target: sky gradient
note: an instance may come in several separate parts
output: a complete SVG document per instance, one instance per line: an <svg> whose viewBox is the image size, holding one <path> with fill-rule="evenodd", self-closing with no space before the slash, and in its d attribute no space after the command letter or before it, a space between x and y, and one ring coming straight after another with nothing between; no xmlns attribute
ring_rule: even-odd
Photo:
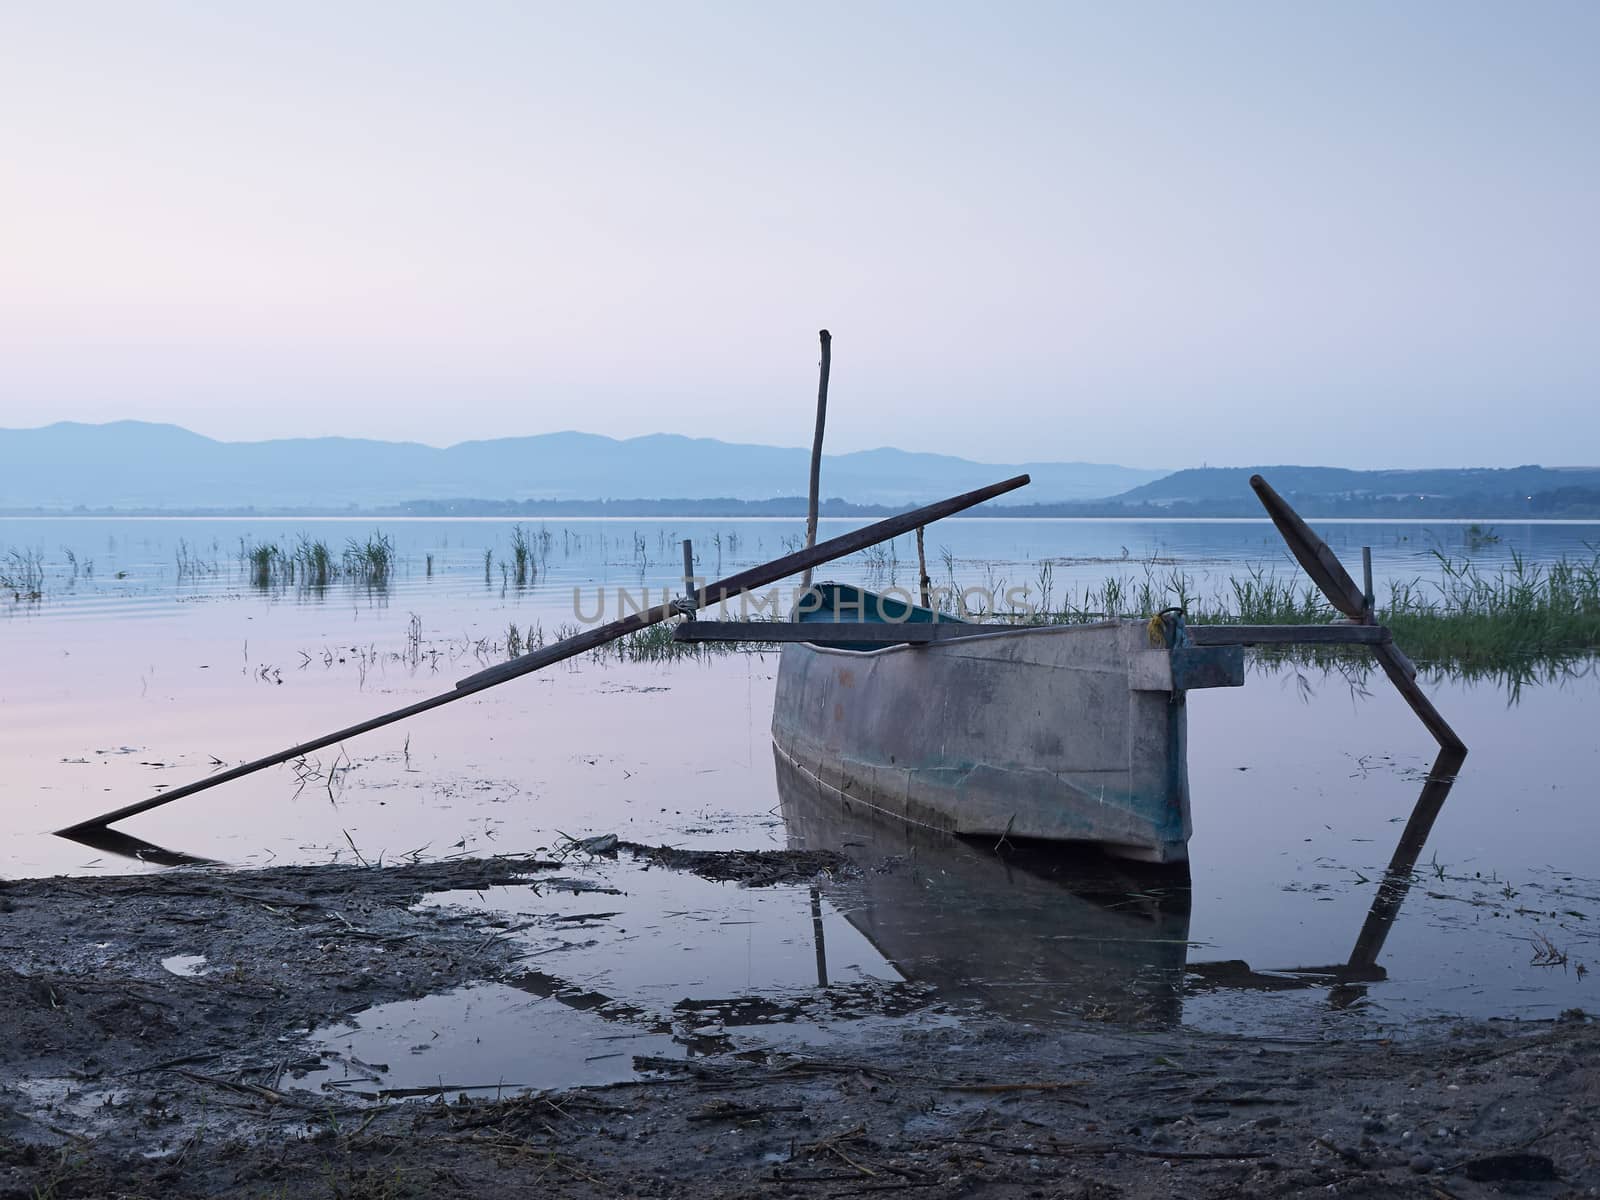
<svg viewBox="0 0 1600 1200"><path fill-rule="evenodd" d="M446 443L572 428L620 436L663 431L793 446L810 440L818 327L835 334L830 451L892 445L998 461L1089 460L1158 467L1290 462L1365 467L1600 462L1600 4L1157 4L540 5L520 3L73 3L0 6L0 427L131 418L172 421L222 439L339 434Z"/></svg>

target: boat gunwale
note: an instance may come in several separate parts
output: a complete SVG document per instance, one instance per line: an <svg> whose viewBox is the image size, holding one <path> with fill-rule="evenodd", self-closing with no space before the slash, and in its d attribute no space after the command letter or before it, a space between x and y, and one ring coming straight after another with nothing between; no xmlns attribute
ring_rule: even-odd
<svg viewBox="0 0 1600 1200"><path fill-rule="evenodd" d="M1137 618L1128 618L1085 623L1046 625L977 627L986 631L953 638L914 643L908 642L862 649L808 642L789 642L788 646L802 647L815 652L863 657L910 651L923 652L938 647L949 647L1013 636L1050 634L1061 635L1073 632L1104 629L1145 623ZM913 624L909 622L819 622L813 623L835 627L859 624Z"/></svg>

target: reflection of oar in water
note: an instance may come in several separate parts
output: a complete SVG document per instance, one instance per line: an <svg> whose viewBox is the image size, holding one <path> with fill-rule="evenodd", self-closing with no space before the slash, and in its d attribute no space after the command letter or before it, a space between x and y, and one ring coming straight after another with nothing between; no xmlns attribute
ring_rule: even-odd
<svg viewBox="0 0 1600 1200"><path fill-rule="evenodd" d="M1300 975L1310 984L1333 978L1340 982L1329 997L1336 1006L1344 1007L1365 992L1357 984L1386 978L1376 961L1412 884L1416 862L1467 754L1466 746L1415 683L1415 667L1388 639L1369 644L1384 671L1441 746L1347 962L1343 965L1296 969L1262 976L1239 964L1194 964L1229 969L1197 972L1238 986L1243 981L1235 976L1241 967L1244 975L1296 987ZM1376 623L1369 596L1351 578L1333 552L1260 475L1249 481L1294 556L1336 609L1357 624L1372 626Z"/></svg>
<svg viewBox="0 0 1600 1200"><path fill-rule="evenodd" d="M73 831L65 831L60 835L91 848L144 862L163 866L216 865L216 861L165 848L123 832L103 827L88 827Z"/></svg>
<svg viewBox="0 0 1600 1200"><path fill-rule="evenodd" d="M1376 962L1413 883L1417 860L1465 757L1465 752L1443 747L1438 754L1378 888L1348 960L1342 964L1290 968L1274 971L1255 971L1242 961L1191 963L1188 972L1218 986L1272 990L1288 990L1334 984L1328 999L1335 1007L1345 1008L1366 994L1365 984L1384 981L1388 975Z"/></svg>
<svg viewBox="0 0 1600 1200"><path fill-rule="evenodd" d="M709 584L684 600L664 603L573 636L461 680L451 690L149 798L57 831L63 836L73 837L104 828L109 824L318 750L346 739L436 708L604 645L696 607L712 606L752 589L769 586L806 569L857 552L1026 485L1030 476L1023 475L895 516Z"/></svg>
<svg viewBox="0 0 1600 1200"><path fill-rule="evenodd" d="M1425 781L1420 795L1375 896L1344 972L1346 978L1353 981L1378 970L1376 961L1414 880L1417 860L1466 755L1465 749L1445 746L1440 751ZM1359 990L1348 996L1346 988L1336 988L1330 998L1335 1005L1343 1007L1360 994Z"/></svg>

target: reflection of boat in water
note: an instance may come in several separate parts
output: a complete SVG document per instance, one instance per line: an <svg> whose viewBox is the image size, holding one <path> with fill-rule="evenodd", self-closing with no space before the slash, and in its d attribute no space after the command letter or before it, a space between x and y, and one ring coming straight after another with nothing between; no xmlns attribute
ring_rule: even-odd
<svg viewBox="0 0 1600 1200"><path fill-rule="evenodd" d="M861 875L829 897L845 918L909 979L932 985L945 1000L976 1001L989 1010L1032 1022L1087 1013L1118 1021L1172 1023L1179 1019L1189 920L1188 873L1184 865L1140 868L1093 851L1054 846L1010 848L1003 854L925 827L907 824L844 797L778 753L776 760L781 809L791 846L842 852L862 865ZM819 975L827 970L819 952Z"/></svg>
<svg viewBox="0 0 1600 1200"><path fill-rule="evenodd" d="M1334 1008L1355 1004L1388 975L1377 961L1415 877L1416 863L1461 762L1447 749L1428 776L1346 961L1261 971L1240 960L1188 963L1190 894L1188 865L1138 866L1088 849L1035 843L994 848L903 821L842 793L775 750L780 807L791 846L841 852L861 866L861 875L832 899L848 921L911 980L931 984L946 999L975 1001L992 1011L1028 1021L1084 1015L1120 1021L1178 1023L1184 994L1210 990L1291 991L1325 988ZM817 924L819 983L826 983L825 950Z"/></svg>

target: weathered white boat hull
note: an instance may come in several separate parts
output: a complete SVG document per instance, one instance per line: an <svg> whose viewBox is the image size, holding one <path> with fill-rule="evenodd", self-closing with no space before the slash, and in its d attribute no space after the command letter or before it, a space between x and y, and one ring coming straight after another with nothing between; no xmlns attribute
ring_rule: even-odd
<svg viewBox="0 0 1600 1200"><path fill-rule="evenodd" d="M1185 861L1191 828L1186 760L1186 713L1182 691L1173 689L1169 651L1152 647L1145 622L1119 621L1087 625L1009 629L952 641L860 651L791 643L781 651L772 734L779 754L843 795L907 821L961 834L1092 843L1122 857L1155 862Z"/></svg>

